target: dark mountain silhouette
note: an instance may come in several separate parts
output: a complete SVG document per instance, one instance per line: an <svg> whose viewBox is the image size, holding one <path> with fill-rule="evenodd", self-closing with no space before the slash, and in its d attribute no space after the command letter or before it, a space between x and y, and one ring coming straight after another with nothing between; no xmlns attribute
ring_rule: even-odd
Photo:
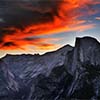
<svg viewBox="0 0 100 100"><path fill-rule="evenodd" d="M71 45L67 45L57 50L57 51L46 53L43 55L35 54L37 55L8 55L8 54L3 58L0 61L0 100L78 100L99 100L100 98L100 43L95 39L91 37L85 37L81 38L76 38L75 48L70 46Z"/></svg>

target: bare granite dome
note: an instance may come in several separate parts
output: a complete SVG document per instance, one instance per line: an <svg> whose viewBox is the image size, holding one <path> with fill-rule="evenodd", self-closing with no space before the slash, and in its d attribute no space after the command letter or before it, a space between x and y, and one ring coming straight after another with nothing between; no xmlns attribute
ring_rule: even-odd
<svg viewBox="0 0 100 100"><path fill-rule="evenodd" d="M19 100L64 100L77 99L82 100L80 99L99 100L100 98L100 43L95 39L91 37L87 37L79 38L79 36L76 40L75 47L71 47L70 45L67 45L57 50L57 51L45 53L44 55L38 55L40 54L32 55L24 55L26 54L20 55L7 55L3 58L0 61L0 100L14 100L18 99Z"/></svg>

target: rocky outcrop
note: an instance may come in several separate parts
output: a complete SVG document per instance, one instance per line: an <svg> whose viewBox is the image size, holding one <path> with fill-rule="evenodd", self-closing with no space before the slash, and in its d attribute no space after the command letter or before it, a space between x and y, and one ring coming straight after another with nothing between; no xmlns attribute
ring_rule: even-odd
<svg viewBox="0 0 100 100"><path fill-rule="evenodd" d="M47 53L43 55L38 55L40 54L34 55L17 55L15 56L11 55L7 55L3 58L0 61L0 100L16 100L14 99L23 100L66 100L77 99L82 100L80 99L99 100L100 98L100 44L96 39L90 37L86 37L82 38L76 38L75 48L68 45L63 47L56 51Z"/></svg>
<svg viewBox="0 0 100 100"><path fill-rule="evenodd" d="M86 99L90 99L90 96L89 96L90 94L91 95L91 99L92 97L93 96L93 99L95 97L96 99L100 96L99 93L99 88L94 87L96 86L99 87L99 81L96 80L98 80L99 80L100 76L99 77L100 69L100 44L96 39L88 37L83 37L85 38L78 38L76 39L75 48L67 54L68 57L66 58L65 65L67 66L66 69L73 77L73 81L71 85L70 86L69 90L67 94L67 96L71 97L72 96L73 98ZM94 82L94 80L98 81L96 82L98 83ZM96 88L97 90L93 90ZM97 95L95 96L94 97L93 95ZM86 85L86 89L85 87ZM85 96L84 94L85 92ZM81 92L82 91L84 92ZM97 92L98 91L98 94Z"/></svg>

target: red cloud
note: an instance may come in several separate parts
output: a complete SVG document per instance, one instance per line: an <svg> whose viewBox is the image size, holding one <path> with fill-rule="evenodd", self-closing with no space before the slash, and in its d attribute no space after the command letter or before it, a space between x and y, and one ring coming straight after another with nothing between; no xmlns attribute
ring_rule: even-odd
<svg viewBox="0 0 100 100"><path fill-rule="evenodd" d="M48 43L52 41L49 41L53 39L49 38L41 38L41 36L44 35L48 35L57 34L63 31L82 31L87 29L92 28L96 25L92 24L83 24L86 23L86 20L78 20L78 18L84 16L94 14L98 12L98 11L91 7L94 5L99 4L100 4L100 1L98 0L79 0L62 0L59 5L57 5L58 7L53 9L49 9L44 11L41 16L42 16L41 18L39 17L40 22L37 20L35 20L39 22L35 23L32 23L26 26L22 29L15 27L11 27L3 28L3 30L7 30L9 32L13 32L12 34L8 33L7 34L2 36L2 41L0 45L0 49L5 50L12 50L19 48L24 48L25 50L25 46L29 45L33 45L35 47L40 50L41 49L45 50L52 49L56 48L58 45L54 45L53 43ZM54 20L49 20L49 15L53 17L51 18ZM45 17L47 12L49 12L48 17ZM30 37L35 37L32 39L27 39ZM83 10L83 8L85 12L80 13L82 12L80 11ZM36 37L40 37L40 38L36 38ZM26 6L25 10L27 8ZM41 11L40 8L39 11ZM35 16L34 16L32 17L37 17ZM43 21L40 20L43 19ZM32 11L32 6L31 9ZM44 14L44 18L43 16ZM54 14L55 13L57 14ZM45 20L47 21L44 21Z"/></svg>

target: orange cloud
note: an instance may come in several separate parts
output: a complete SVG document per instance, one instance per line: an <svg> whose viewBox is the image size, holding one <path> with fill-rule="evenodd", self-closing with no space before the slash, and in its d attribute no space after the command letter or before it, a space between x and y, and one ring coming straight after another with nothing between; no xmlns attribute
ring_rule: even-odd
<svg viewBox="0 0 100 100"><path fill-rule="evenodd" d="M32 45L38 49L45 50L53 49L57 47L59 46L52 43L48 43L52 41L57 39L45 38L41 38L41 36L48 35L58 34L58 33L66 31L82 31L95 27L95 25L93 24L83 24L87 22L86 20L80 20L77 18L84 16L94 14L98 11L91 7L94 5L99 4L100 4L100 1L98 0L81 0L83 1L77 0L62 0L58 6L59 7L46 10L43 12L38 14L43 17L39 17L36 21L36 22L29 24L23 27L23 29L21 29L17 27L14 26L2 28L4 29L1 29L9 32L4 35L2 35L2 40L0 45L0 49L9 50L20 48L22 49L24 48L25 50L25 46L30 45ZM33 9L38 11L37 12L42 11L39 9L35 8ZM83 8L85 12L80 13L82 12L81 11ZM49 20L49 17L53 19L51 20ZM98 16L96 19L100 19ZM33 18L35 17L37 16L33 16ZM27 7L25 8L24 6L25 10ZM27 9L30 10L30 9L31 8ZM32 11L32 6L31 9ZM44 9L43 7L42 9ZM48 17L45 17L46 16ZM37 38L38 37L40 38Z"/></svg>
<svg viewBox="0 0 100 100"><path fill-rule="evenodd" d="M37 45L36 49L43 51L50 50L54 50L58 48L59 47L61 46L55 44L51 44L47 43L49 44L43 44Z"/></svg>
<svg viewBox="0 0 100 100"><path fill-rule="evenodd" d="M59 45L54 44L52 43L60 40L62 40L62 38L31 38L17 39L19 38L13 39L14 38L10 39L9 38L11 37L7 37L7 41L5 37L5 43L4 43L0 45L0 49L5 50L23 50L27 51L27 46L33 46L35 50L37 48L39 50L49 50L56 49Z"/></svg>
<svg viewBox="0 0 100 100"><path fill-rule="evenodd" d="M78 25L69 27L69 32L70 30L73 31L78 31L76 32L80 31L79 32L81 31L88 30L95 27L95 24L87 24L83 25Z"/></svg>

